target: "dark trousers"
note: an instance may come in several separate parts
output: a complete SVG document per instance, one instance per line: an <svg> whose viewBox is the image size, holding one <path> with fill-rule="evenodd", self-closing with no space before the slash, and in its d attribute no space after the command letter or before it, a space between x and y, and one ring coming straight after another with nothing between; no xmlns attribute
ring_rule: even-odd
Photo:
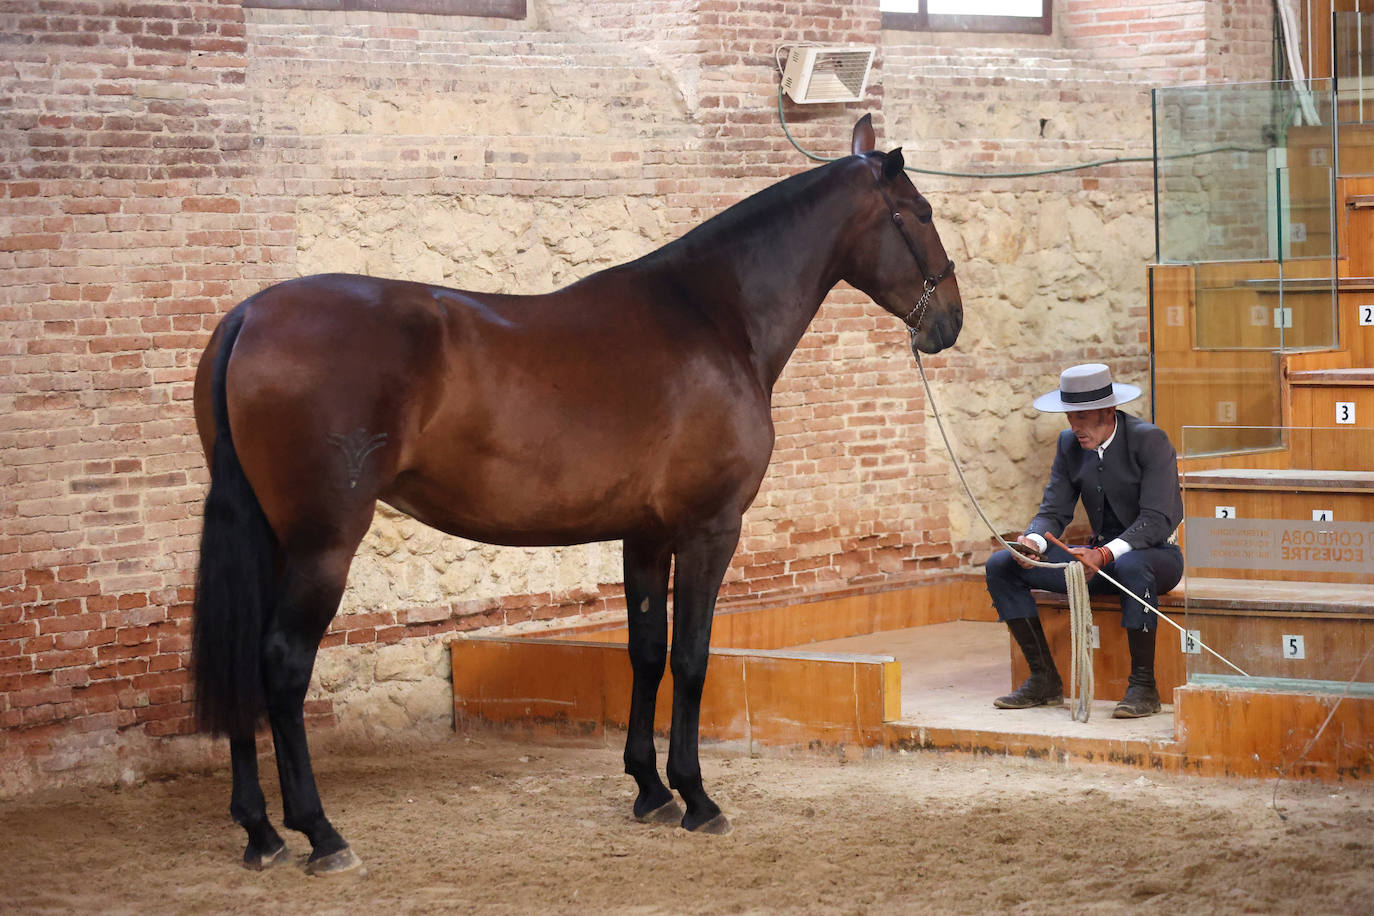
<svg viewBox="0 0 1374 916"><path fill-rule="evenodd" d="M1035 602L1030 593L1032 588L1064 594L1067 590L1064 570L1033 567L1025 570L1005 549L995 552L989 559L985 568L987 586L1000 620L1004 621L1037 617ZM1158 606L1158 595L1172 590L1182 578L1184 564L1181 551L1176 545L1133 550L1102 568L1106 573L1152 605ZM1156 629L1157 623L1138 601L1121 594L1122 626L1129 630ZM1120 594L1119 590L1100 576L1094 576L1088 583L1091 594ZM1044 560L1051 562L1066 562L1074 558L1056 545L1050 545Z"/></svg>

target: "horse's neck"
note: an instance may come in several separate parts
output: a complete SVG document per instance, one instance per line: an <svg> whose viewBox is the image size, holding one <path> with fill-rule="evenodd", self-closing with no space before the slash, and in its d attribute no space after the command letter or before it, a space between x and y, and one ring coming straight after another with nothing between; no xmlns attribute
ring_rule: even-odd
<svg viewBox="0 0 1374 916"><path fill-rule="evenodd" d="M685 265L712 291L706 306L737 326L750 353L762 384L770 391L827 295L840 279L841 246L847 234L847 216L837 204L839 191L828 191L794 211L795 217L769 221L759 220L724 235L718 240L721 255Z"/></svg>

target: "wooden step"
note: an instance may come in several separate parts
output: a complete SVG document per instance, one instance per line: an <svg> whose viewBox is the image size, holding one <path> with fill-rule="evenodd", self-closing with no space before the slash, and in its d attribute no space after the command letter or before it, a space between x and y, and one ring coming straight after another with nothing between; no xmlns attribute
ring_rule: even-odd
<svg viewBox="0 0 1374 916"><path fill-rule="evenodd" d="M1374 522L1374 469L1324 470L1302 469L1222 469L1194 470L1181 473L1186 518L1278 520L1309 522L1315 520L1314 511L1332 510L1328 519L1343 522ZM1370 435L1352 435L1350 430L1289 430L1289 445L1294 454L1301 452L1314 453L1350 452L1346 464L1358 460L1359 445L1369 446ZM1188 536L1186 524L1182 536Z"/></svg>
<svg viewBox="0 0 1374 916"><path fill-rule="evenodd" d="M1287 375L1289 382L1294 386L1346 386L1355 387L1374 386L1374 368L1359 367L1333 368L1290 370Z"/></svg>
<svg viewBox="0 0 1374 916"><path fill-rule="evenodd" d="M1245 469L1227 468L1223 469L1188 471L1181 475L1184 488L1211 489L1276 490L1300 492L1319 491L1325 493L1365 492L1374 490L1374 472L1362 470L1264 469Z"/></svg>
<svg viewBox="0 0 1374 916"><path fill-rule="evenodd" d="M1260 581L1245 579L1190 577L1156 603L1159 610L1180 627L1196 634L1198 639L1255 677L1329 683L1347 679L1374 639L1374 585L1330 582ZM1120 599L1112 594L1092 598L1092 621L1098 629L1100 647L1092 653L1096 697L1123 696L1130 672L1129 653L1120 620ZM1185 652L1181 632L1162 621L1156 647L1156 680L1165 702L1189 680L1189 659L1195 671L1226 675L1234 672L1215 659ZM1038 590L1033 593L1057 668L1067 678L1072 650L1067 596ZM1010 647L1012 683L1017 685L1030 673L1014 643ZM1282 642L1293 635L1303 638L1303 658L1283 658ZM1364 682L1374 679L1373 671L1365 673Z"/></svg>
<svg viewBox="0 0 1374 916"><path fill-rule="evenodd" d="M1298 615L1316 614L1374 619L1374 586L1366 584L1301 581L1259 581L1239 578L1187 577L1175 589L1159 598L1158 607L1171 617L1185 609L1210 614L1268 614L1278 613ZM1066 595L1035 590L1033 594L1039 607L1068 610L1068 601ZM1095 610L1119 612L1119 599L1113 595L1094 595L1091 602Z"/></svg>
<svg viewBox="0 0 1374 916"><path fill-rule="evenodd" d="M1281 289L1286 295L1296 293L1329 292L1332 288L1332 278L1251 278L1238 281L1237 285L1264 293L1278 293ZM1339 292L1374 292L1374 277L1339 277L1335 282Z"/></svg>

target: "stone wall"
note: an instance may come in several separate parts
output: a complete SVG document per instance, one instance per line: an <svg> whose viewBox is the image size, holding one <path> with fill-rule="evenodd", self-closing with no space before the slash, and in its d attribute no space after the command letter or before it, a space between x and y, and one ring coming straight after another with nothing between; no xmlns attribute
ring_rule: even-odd
<svg viewBox="0 0 1374 916"><path fill-rule="evenodd" d="M432 16L242 10L234 0L96 5L55 0L40 13L0 2L0 324L0 485L0 788L147 768L170 753L215 754L208 743L164 740L189 733L188 608L205 475L189 411L190 377L210 328L236 302L270 281L321 270L356 270L486 290L540 292L653 249L755 190L811 166L778 125L776 56L779 44L864 42L880 48L870 90L862 105L782 106L796 142L823 157L845 154L855 118L874 111L882 147L905 145L910 165L949 172L1027 171L1063 163L1150 155L1149 85L1256 74L1264 3L1233 0L1220 20L1203 0L1144 3L1060 0L1054 36L959 36L881 31L876 2L757 4L720 0L534 0L525 22ZM1056 424L1027 406L1070 362L1109 360L1126 381L1146 381L1145 265L1152 255L1149 164L1125 162L1065 173L991 179L918 174L959 272L968 324L957 348L925 362L974 485L1001 529L1016 530L1035 508ZM951 476L899 325L853 290L840 288L826 302L776 389L777 451L724 587L724 601L785 601L913 585L932 572L981 563L989 544ZM447 722L444 639L477 628L537 627L551 618L621 610L618 545L515 552L442 537L383 508L354 565L340 615L324 642L308 712L362 735Z"/></svg>

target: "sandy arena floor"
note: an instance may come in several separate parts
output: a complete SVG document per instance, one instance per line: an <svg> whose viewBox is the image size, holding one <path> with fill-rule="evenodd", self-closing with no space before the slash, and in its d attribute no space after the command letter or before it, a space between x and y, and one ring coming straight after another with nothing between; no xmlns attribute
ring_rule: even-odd
<svg viewBox="0 0 1374 916"><path fill-rule="evenodd" d="M703 760L709 788L735 822L729 837L691 836L677 827L640 825L631 821L632 782L621 774L619 744L558 744L477 732L436 743L352 753L322 748L317 759L327 811L365 863L366 872L333 878L308 878L299 867L308 848L298 834L287 836L298 861L261 874L238 867L243 836L227 815L228 769L133 786L63 789L0 803L0 909L7 913L308 913L563 912L1118 913L1368 913L1374 903L1374 785L1280 784L1274 809L1275 783L1210 781L1050 763L934 754L891 755L846 761L820 756L751 758L708 748ZM275 786L266 786L274 817L281 811Z"/></svg>

